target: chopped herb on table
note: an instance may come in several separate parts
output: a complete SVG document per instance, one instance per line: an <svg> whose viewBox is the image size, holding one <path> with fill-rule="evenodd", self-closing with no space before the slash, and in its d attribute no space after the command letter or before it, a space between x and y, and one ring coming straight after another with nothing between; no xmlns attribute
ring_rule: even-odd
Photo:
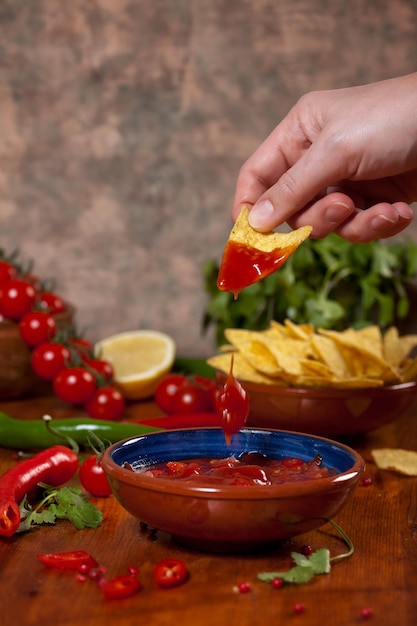
<svg viewBox="0 0 417 626"><path fill-rule="evenodd" d="M258 579L267 583L271 583L277 587L281 585L275 585L275 581L282 581L286 583L302 584L308 582L316 575L326 574L331 572L331 564L345 558L351 556L354 552L354 548L351 541L337 523L330 519L330 524L337 530L348 547L348 551L330 558L330 551L324 548L316 550L308 556L304 554L296 552L290 553L295 564L292 568L286 571L279 571L263 572L258 574Z"/></svg>
<svg viewBox="0 0 417 626"><path fill-rule="evenodd" d="M57 520L68 520L79 530L86 528L96 528L101 524L103 517L102 512L91 502L86 494L82 493L80 488L76 487L62 487L58 489L45 485L40 485L44 487L44 492L42 500L33 508L28 501L26 496L20 506L20 510L21 522L17 532L22 532L30 530L33 526L45 524L55 524Z"/></svg>

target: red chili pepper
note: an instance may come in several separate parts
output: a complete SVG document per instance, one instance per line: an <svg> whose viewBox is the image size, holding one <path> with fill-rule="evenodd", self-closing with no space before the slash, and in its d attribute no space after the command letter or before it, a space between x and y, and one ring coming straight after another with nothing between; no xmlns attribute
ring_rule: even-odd
<svg viewBox="0 0 417 626"><path fill-rule="evenodd" d="M88 552L81 550L77 551L71 551L56 553L46 553L38 554L37 557L43 564L53 569L68 570L79 570L81 566L89 570L98 566L97 562Z"/></svg>
<svg viewBox="0 0 417 626"><path fill-rule="evenodd" d="M219 416L215 413L209 413L171 414L166 416L137 420L135 423L148 426L153 426L157 428L171 429L201 427L220 426Z"/></svg>
<svg viewBox="0 0 417 626"><path fill-rule="evenodd" d="M130 573L113 578L107 581L103 584L101 586L105 598L110 600L126 598L136 594L141 590L141 584L137 576Z"/></svg>
<svg viewBox="0 0 417 626"><path fill-rule="evenodd" d="M0 478L0 536L12 536L17 530L20 524L20 517L19 504L26 495L36 491L40 482L53 486L57 486L66 483L76 472L78 468L78 456L66 446L56 445L42 451L30 458L19 463L5 472Z"/></svg>
<svg viewBox="0 0 417 626"><path fill-rule="evenodd" d="M179 585L185 582L188 577L188 571L184 562L180 560L172 559L164 559L157 564L154 569L154 578L157 584L162 587L171 587Z"/></svg>

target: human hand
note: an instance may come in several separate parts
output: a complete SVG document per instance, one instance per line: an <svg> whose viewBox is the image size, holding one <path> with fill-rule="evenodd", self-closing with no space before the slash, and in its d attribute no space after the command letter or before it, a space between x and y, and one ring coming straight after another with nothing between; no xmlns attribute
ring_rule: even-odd
<svg viewBox="0 0 417 626"><path fill-rule="evenodd" d="M293 229L309 224L313 225L312 238L322 238L333 231L345 239L354 242L365 242L398 234L411 223L414 214L410 204L417 199L417 73L363 86L335 90L312 92L303 96L265 141L244 164L239 174L231 216L235 219L244 203L252 207L249 218L252 226L261 231L271 230L286 221Z"/></svg>

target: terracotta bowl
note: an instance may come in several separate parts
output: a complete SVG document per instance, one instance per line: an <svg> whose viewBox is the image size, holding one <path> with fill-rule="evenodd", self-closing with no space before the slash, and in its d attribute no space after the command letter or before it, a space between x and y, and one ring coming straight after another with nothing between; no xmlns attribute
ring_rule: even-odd
<svg viewBox="0 0 417 626"><path fill-rule="evenodd" d="M309 531L325 524L339 512L353 492L364 469L364 462L360 455L348 446L323 438L292 432L245 428L232 437L230 447L226 444L223 432L217 428L162 431L132 438L114 444L107 449L103 458L103 466L114 494L122 506L132 515L154 528L171 534L174 540L192 548L217 552L234 552L258 549ZM142 468L154 463L198 457L223 458L254 450L275 459L294 455L308 461L320 453L324 465L336 471L334 476L316 479L272 485L238 486L234 485L206 486L190 482L159 479L122 467L127 462L134 468Z"/></svg>
<svg viewBox="0 0 417 626"><path fill-rule="evenodd" d="M247 425L264 428L285 429L328 437L343 438L357 436L376 429L400 417L417 401L417 381L390 386L358 389L290 388L239 381L248 393L250 401L250 412ZM224 380L224 374L218 373L219 384Z"/></svg>
<svg viewBox="0 0 417 626"><path fill-rule="evenodd" d="M33 373L31 366L31 350L28 346L22 339L20 335L18 323L4 319L0 315L0 400L6 400L19 398L30 394L40 385L45 384ZM61 328L73 322L74 314L74 309L71 305L67 304L67 311L55 316L59 328Z"/></svg>

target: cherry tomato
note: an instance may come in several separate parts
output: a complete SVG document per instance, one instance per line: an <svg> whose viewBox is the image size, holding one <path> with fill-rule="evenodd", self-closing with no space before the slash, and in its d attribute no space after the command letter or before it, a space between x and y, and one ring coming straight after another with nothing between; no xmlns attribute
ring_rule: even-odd
<svg viewBox="0 0 417 626"><path fill-rule="evenodd" d="M100 359L87 358L83 358L83 363L86 365L87 369L92 369L97 376L102 378L103 382L111 382L114 377L114 370L112 364L107 361Z"/></svg>
<svg viewBox="0 0 417 626"><path fill-rule="evenodd" d="M167 413L172 413L172 404L173 398L179 388L187 383L187 377L177 374L170 374L160 381L155 391L154 398L155 402L158 406L160 408Z"/></svg>
<svg viewBox="0 0 417 626"><path fill-rule="evenodd" d="M176 559L165 559L156 564L154 571L154 578L157 584L162 587L173 587L184 583L188 577L188 571L184 562Z"/></svg>
<svg viewBox="0 0 417 626"><path fill-rule="evenodd" d="M125 401L124 397L116 387L110 385L105 387L99 387L92 396L86 403L84 408L90 416L97 419L110 420L118 420L122 415L125 408Z"/></svg>
<svg viewBox="0 0 417 626"><path fill-rule="evenodd" d="M98 564L94 558L90 554L83 550L76 551L71 551L56 553L46 553L38 554L37 557L42 563L51 568L63 570L79 570L80 566L86 566L90 569L98 566Z"/></svg>
<svg viewBox="0 0 417 626"><path fill-rule="evenodd" d="M108 497L112 492L100 460L96 454L88 457L81 463L79 471L79 476L81 484L88 493L96 497Z"/></svg>
<svg viewBox="0 0 417 626"><path fill-rule="evenodd" d="M53 314L57 314L62 313L66 311L66 306L62 298L53 292L42 292L39 297L39 303L41 308L46 311Z"/></svg>
<svg viewBox="0 0 417 626"><path fill-rule="evenodd" d="M100 586L106 599L112 600L115 599L122 599L134 595L140 591L142 586L136 575L130 573L119 576L107 581Z"/></svg>
<svg viewBox="0 0 417 626"><path fill-rule="evenodd" d="M81 338L71 338L69 341L70 346L74 348L80 355L82 357L90 358L93 356L94 348L93 344L89 341Z"/></svg>
<svg viewBox="0 0 417 626"><path fill-rule="evenodd" d="M19 329L21 337L29 346L34 347L40 344L48 341L54 337L57 331L57 326L53 316L43 311L33 311L25 314L19 322Z"/></svg>
<svg viewBox="0 0 417 626"><path fill-rule="evenodd" d="M178 388L172 399L171 412L175 414L180 413L190 413L209 412L212 408L212 399L208 392L201 387L189 382Z"/></svg>
<svg viewBox="0 0 417 626"><path fill-rule="evenodd" d="M7 319L18 321L22 318L24 314L30 311L35 304L36 300L36 292L32 284L29 283L20 279L13 279L5 282L4 284L0 285L0 314Z"/></svg>
<svg viewBox="0 0 417 626"><path fill-rule="evenodd" d="M31 358L31 365L33 370L40 378L51 381L55 379L59 372L67 367L71 360L71 355L69 350L64 344L49 342L45 342L36 347L32 353Z"/></svg>
<svg viewBox="0 0 417 626"><path fill-rule="evenodd" d="M0 286L9 280L18 278L18 273L15 267L10 263L4 260L0 260Z"/></svg>
<svg viewBox="0 0 417 626"><path fill-rule="evenodd" d="M42 290L42 283L40 278L36 275L32 273L26 273L21 276L23 280L33 285L37 294L40 294Z"/></svg>
<svg viewBox="0 0 417 626"><path fill-rule="evenodd" d="M62 400L71 404L83 404L89 400L93 395L96 389L96 382L94 377L89 371L82 367L70 367L60 371L55 378L53 382L54 393Z"/></svg>
<svg viewBox="0 0 417 626"><path fill-rule="evenodd" d="M206 390L209 395L211 399L212 405L212 410L215 410L216 404L216 400L218 391L218 387L216 381L212 379L207 378L200 376L194 376L194 383Z"/></svg>

